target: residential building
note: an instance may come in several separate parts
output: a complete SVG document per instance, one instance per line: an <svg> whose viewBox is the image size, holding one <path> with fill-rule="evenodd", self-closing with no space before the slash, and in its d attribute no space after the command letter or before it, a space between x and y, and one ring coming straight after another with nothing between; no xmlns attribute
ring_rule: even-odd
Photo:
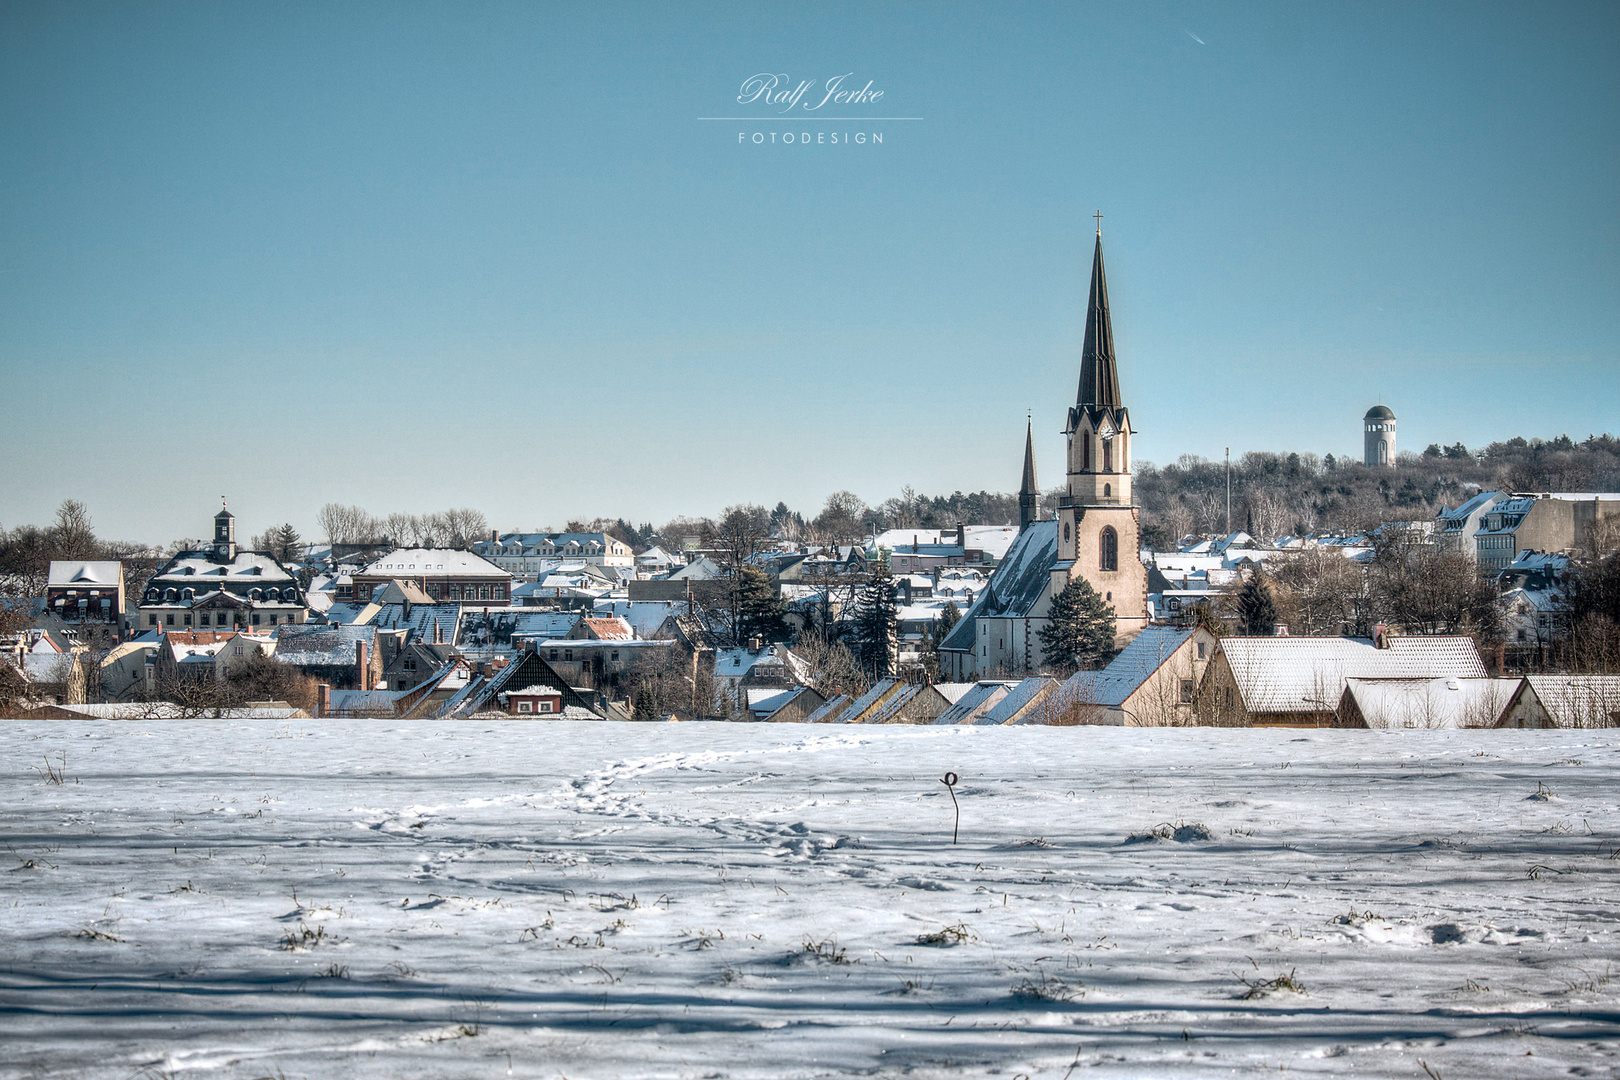
<svg viewBox="0 0 1620 1080"><path fill-rule="evenodd" d="M123 564L117 560L76 561L52 561L49 565L45 598L46 608L71 626L84 644L91 646L111 646L122 639L125 613Z"/></svg>
<svg viewBox="0 0 1620 1080"><path fill-rule="evenodd" d="M1620 517L1620 493L1513 493L1495 503L1484 516L1481 528L1476 533L1477 560L1483 568L1507 570L1525 551L1553 553L1585 548L1589 542L1589 531L1600 521Z"/></svg>
<svg viewBox="0 0 1620 1080"><path fill-rule="evenodd" d="M1058 718L1054 722L1132 726L1185 726L1197 723L1195 710L1198 688L1217 649L1218 639L1203 625L1153 625L1144 630L1102 670L1078 672L1065 682L1053 711Z"/></svg>
<svg viewBox="0 0 1620 1080"><path fill-rule="evenodd" d="M1471 562L1478 559L1476 537L1486 516L1495 505L1507 496L1502 491L1481 491L1454 508L1441 507L1436 516L1433 542L1446 550L1465 555Z"/></svg>
<svg viewBox="0 0 1620 1080"><path fill-rule="evenodd" d="M531 581L560 561L579 562L599 566L634 567L636 559L631 548L608 534L598 533L520 533L492 534L491 539L473 545L473 551L518 579Z"/></svg>

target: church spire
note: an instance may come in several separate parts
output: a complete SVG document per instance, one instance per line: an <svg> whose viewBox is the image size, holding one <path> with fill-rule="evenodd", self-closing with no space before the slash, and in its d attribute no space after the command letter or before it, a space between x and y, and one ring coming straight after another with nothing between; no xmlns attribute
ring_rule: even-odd
<svg viewBox="0 0 1620 1080"><path fill-rule="evenodd" d="M1026 446L1022 481L1019 498L1020 520L1020 531L1026 529L1030 523L1038 519L1039 493L1034 460L1032 425L1032 414L1026 432Z"/></svg>
<svg viewBox="0 0 1620 1080"><path fill-rule="evenodd" d="M1077 403L1084 406L1120 407L1120 395L1101 244L1099 224L1094 255Z"/></svg>

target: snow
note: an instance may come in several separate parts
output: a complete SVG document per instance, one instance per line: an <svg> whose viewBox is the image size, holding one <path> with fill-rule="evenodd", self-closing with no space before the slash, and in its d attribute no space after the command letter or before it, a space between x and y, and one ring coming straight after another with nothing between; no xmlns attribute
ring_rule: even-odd
<svg viewBox="0 0 1620 1080"><path fill-rule="evenodd" d="M1276 1074L1458 1077L1612 1075L1620 1061L1620 1010L1609 978L1617 950L1620 731L1243 731L1200 729L877 727L837 731L802 725L331 721L15 722L0 725L0 824L8 863L0 874L0 1077L466 1077L1195 1076ZM960 842L954 845L946 771L959 774Z"/></svg>

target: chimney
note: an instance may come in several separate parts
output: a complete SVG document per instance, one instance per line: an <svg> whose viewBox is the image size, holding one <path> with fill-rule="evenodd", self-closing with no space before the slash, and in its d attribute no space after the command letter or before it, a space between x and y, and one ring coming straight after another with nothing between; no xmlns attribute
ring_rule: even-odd
<svg viewBox="0 0 1620 1080"><path fill-rule="evenodd" d="M368 691L372 688L370 680L370 673L368 661L368 649L365 642L359 640L356 644L356 659L355 682L357 689Z"/></svg>
<svg viewBox="0 0 1620 1080"><path fill-rule="evenodd" d="M751 637L748 642L748 647L751 652L759 652L763 646L763 642L760 636L756 635Z"/></svg>
<svg viewBox="0 0 1620 1080"><path fill-rule="evenodd" d="M965 553L965 524L959 522L957 528L957 546L961 547Z"/></svg>
<svg viewBox="0 0 1620 1080"><path fill-rule="evenodd" d="M330 710L330 703L331 685L322 683L317 686L316 717L321 718L327 716Z"/></svg>
<svg viewBox="0 0 1620 1080"><path fill-rule="evenodd" d="M490 542L493 544L498 543L499 539L498 530L492 528L491 533Z"/></svg>
<svg viewBox="0 0 1620 1080"><path fill-rule="evenodd" d="M1387 624L1375 624L1372 629L1373 645L1379 649L1387 649L1389 645Z"/></svg>

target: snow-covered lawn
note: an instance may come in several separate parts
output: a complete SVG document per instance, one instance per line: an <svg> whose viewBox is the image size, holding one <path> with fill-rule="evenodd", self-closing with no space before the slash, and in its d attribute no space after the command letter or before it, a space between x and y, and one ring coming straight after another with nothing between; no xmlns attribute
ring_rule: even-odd
<svg viewBox="0 0 1620 1080"><path fill-rule="evenodd" d="M1276 1073L1424 1077L1613 1075L1620 1066L1620 933L1620 732L1332 732L575 723L197 722L0 723L0 1077L751 1077L868 1075L1082 1077ZM945 772L960 774L961 840L954 846Z"/></svg>

